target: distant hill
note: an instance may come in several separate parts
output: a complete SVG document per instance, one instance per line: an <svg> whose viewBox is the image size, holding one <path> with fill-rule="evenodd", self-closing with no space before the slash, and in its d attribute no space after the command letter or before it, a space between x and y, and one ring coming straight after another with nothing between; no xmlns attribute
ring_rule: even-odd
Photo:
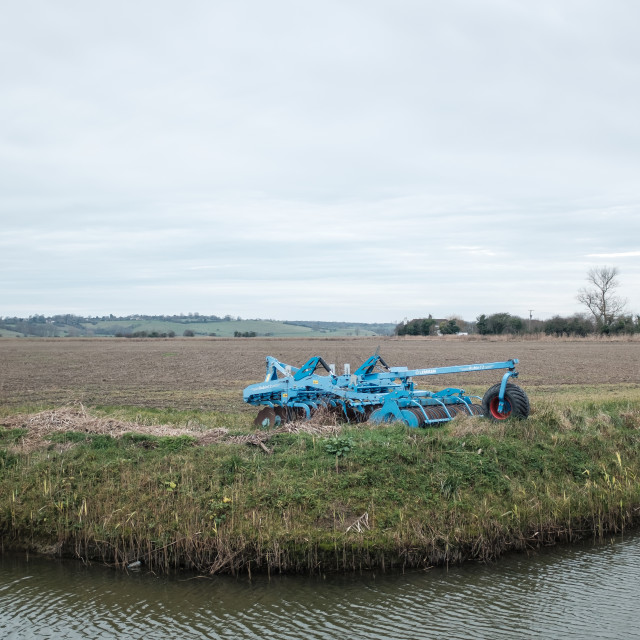
<svg viewBox="0 0 640 640"><path fill-rule="evenodd" d="M229 316L222 317L194 314L175 316L151 316L147 315L86 317L64 314L49 317L38 315L27 318L0 318L0 337L38 336L43 337L80 337L84 336L125 337L180 337L186 335L197 337L209 336L222 337L324 337L393 335L395 324L306 321L281 321L258 319L242 319Z"/></svg>
<svg viewBox="0 0 640 640"><path fill-rule="evenodd" d="M336 322L306 321L285 321L284 324L305 327L320 332L347 332L347 335L393 335L396 325L388 323L358 323Z"/></svg>

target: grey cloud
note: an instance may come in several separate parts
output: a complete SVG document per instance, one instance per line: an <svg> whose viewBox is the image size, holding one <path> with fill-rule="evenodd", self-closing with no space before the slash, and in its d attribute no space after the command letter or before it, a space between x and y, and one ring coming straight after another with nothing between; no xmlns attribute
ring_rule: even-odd
<svg viewBox="0 0 640 640"><path fill-rule="evenodd" d="M2 315L82 307L88 312L200 311L276 317L389 320L408 315L509 311L522 314L532 306L547 314L577 311L575 292L595 260L620 260L627 297L638 300L638 170L640 146L640 42L635 35L640 9L627 2L472 2L457 0L446 4L433 2L191 2L183 6L168 2L23 2L5 9L9 27L0 45L0 183Z"/></svg>

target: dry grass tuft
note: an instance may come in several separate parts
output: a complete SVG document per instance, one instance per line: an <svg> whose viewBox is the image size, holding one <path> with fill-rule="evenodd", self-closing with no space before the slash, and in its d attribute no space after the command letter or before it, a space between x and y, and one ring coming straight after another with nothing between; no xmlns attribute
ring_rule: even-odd
<svg viewBox="0 0 640 640"><path fill-rule="evenodd" d="M636 429L640 429L640 409L630 409L627 411L621 412L620 415L624 423L625 427L630 428Z"/></svg>
<svg viewBox="0 0 640 640"><path fill-rule="evenodd" d="M81 403L73 406L44 411L34 414L20 414L3 418L1 426L8 428L22 428L28 431L17 444L11 447L13 451L26 453L50 444L47 438L53 433L77 432L95 435L107 435L117 439L129 433L144 434L159 437L189 436L194 438L197 445L203 446L220 443L255 445L267 450L264 444L276 435L283 433L306 433L321 436L337 435L341 429L335 414L322 408L308 421L294 421L268 431L262 431L241 435L229 436L226 428L201 430L165 425L152 425L109 418L91 416ZM67 449L73 447L75 443L65 443L57 446L61 449Z"/></svg>
<svg viewBox="0 0 640 640"><path fill-rule="evenodd" d="M449 433L456 437L464 437L470 435L490 434L497 436L503 436L505 429L505 421L495 421L485 418L476 416L458 415L448 424L451 425Z"/></svg>
<svg viewBox="0 0 640 640"><path fill-rule="evenodd" d="M249 444L258 446L270 454L272 452L264 444L276 435L284 433L291 433L298 434L303 433L321 436L337 435L341 430L341 426L338 422L336 414L321 407L309 420L302 420L290 422L268 431L262 431L250 434L238 436L230 436L223 441L236 444Z"/></svg>
<svg viewBox="0 0 640 640"><path fill-rule="evenodd" d="M88 434L103 435L119 438L125 434L135 432L159 437L168 436L182 436L187 435L195 438L199 444L208 444L212 442L221 440L227 433L227 429L220 428L204 432L195 430L164 425L145 425L134 422L124 421L111 418L103 418L90 416L82 404L78 404L71 407L63 407L58 409L42 411L35 414L20 414L6 417L2 421L2 426L9 428L25 428L27 432L13 449L17 451L26 452L32 451L46 444L47 437L56 432L84 432ZM68 442L65 446L70 447Z"/></svg>

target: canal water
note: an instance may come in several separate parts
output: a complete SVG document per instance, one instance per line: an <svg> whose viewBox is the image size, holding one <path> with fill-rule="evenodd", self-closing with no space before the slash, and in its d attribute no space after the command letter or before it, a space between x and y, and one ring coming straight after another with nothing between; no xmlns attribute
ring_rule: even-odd
<svg viewBox="0 0 640 640"><path fill-rule="evenodd" d="M158 577L143 571L125 573L95 564L87 566L75 561L56 561L6 553L0 557L0 639L93 639L315 639L520 639L535 638L556 639L640 639L640 534L599 545L555 548L530 555L511 555L491 565L477 564L401 574L376 574L317 577L284 576L247 578L178 576Z"/></svg>

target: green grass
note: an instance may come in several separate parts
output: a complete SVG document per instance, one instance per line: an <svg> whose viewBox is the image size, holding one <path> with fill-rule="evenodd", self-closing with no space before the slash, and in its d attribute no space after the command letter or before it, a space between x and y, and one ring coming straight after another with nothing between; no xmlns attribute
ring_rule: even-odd
<svg viewBox="0 0 640 640"><path fill-rule="evenodd" d="M101 417L108 417L123 421L135 423L148 426L161 424L198 430L225 428L235 431L249 431L255 412L252 407L243 407L243 411L234 413L226 412L215 412L200 410L189 410L166 408L157 408L126 406L113 407L113 406L99 405L92 410L93 415Z"/></svg>
<svg viewBox="0 0 640 640"><path fill-rule="evenodd" d="M22 428L0 429L0 446L8 445L13 444L17 444L23 436L27 433L27 429Z"/></svg>
<svg viewBox="0 0 640 640"><path fill-rule="evenodd" d="M11 448L21 438L21 429L0 430L0 535L5 546L20 545L36 548L55 546L63 553L124 564L140 557L157 571L183 566L203 571L340 571L363 567L424 566L473 558L488 559L507 551L586 537L603 537L637 523L640 506L640 391L631 387L613 398L608 393L532 393L534 412L529 420L500 422L463 418L438 429L410 429L403 426L346 425L338 435L325 438L308 434L278 434L267 442L270 454L256 446L222 443L199 448L190 437L157 437L133 433L122 438L69 432L55 435L44 449L24 455ZM228 425L238 433L252 432L249 415L220 416L208 413L104 407L92 412L150 424L200 425L202 429ZM346 529L366 513L368 527Z"/></svg>

